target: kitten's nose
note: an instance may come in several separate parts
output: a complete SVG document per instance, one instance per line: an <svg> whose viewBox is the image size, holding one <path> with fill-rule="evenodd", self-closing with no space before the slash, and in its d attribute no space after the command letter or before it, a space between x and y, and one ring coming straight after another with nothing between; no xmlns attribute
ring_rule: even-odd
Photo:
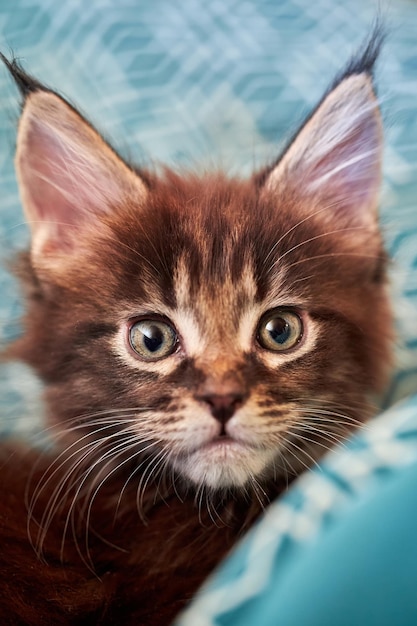
<svg viewBox="0 0 417 626"><path fill-rule="evenodd" d="M212 377L207 378L196 393L196 399L208 405L211 413L220 423L225 424L245 401L248 395L244 381L235 373L225 375L219 380Z"/></svg>
<svg viewBox="0 0 417 626"><path fill-rule="evenodd" d="M234 392L221 395L219 394L206 394L198 396L198 400L205 402L209 407L213 417L223 424L227 422L232 417L235 412L244 402L244 394L239 392Z"/></svg>

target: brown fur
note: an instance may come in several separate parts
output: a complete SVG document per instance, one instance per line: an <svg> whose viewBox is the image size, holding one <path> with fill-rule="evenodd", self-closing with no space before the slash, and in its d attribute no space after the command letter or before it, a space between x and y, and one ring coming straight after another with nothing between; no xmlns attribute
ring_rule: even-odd
<svg viewBox="0 0 417 626"><path fill-rule="evenodd" d="M88 540L88 554L82 523L78 535L79 545L70 537L61 556L61 545L70 499L55 517L50 529L40 559L28 542L26 495L27 484L36 485L53 460L14 446L3 447L0 474L0 484L3 497L0 518L0 536L3 544L0 571L0 614L4 625L43 626L47 624L125 624L140 625L168 624L194 593L206 576L226 553L259 512L259 508L245 501L219 504L216 519L211 519L207 508L198 512L193 497L185 497L182 501L172 492L154 500L154 490L148 491L145 506L149 510L144 524L132 503L137 498L133 487L126 492L118 516L114 518L114 499L122 485L116 481L101 491L93 511ZM50 495L50 491L37 503L36 512L41 514ZM36 536L37 524L32 521L32 531ZM118 547L106 545L106 539ZM101 537L94 535L97 528Z"/></svg>
<svg viewBox="0 0 417 626"><path fill-rule="evenodd" d="M386 291L386 256L377 221L377 194L380 176L381 124L369 70L377 53L370 43L361 62L349 66L278 162L246 181L221 174L178 174L166 169L160 176L131 170L84 119L61 98L26 75L16 64L8 64L26 99L20 126L16 163L24 207L32 228L32 249L22 254L15 267L27 295L23 334L3 355L29 363L44 381L49 424L54 425L55 447L45 454L10 444L1 449L0 564L0 616L3 624L133 624L166 626L271 499L279 495L300 471L372 414L371 395L383 389L390 363L391 313ZM129 342L129 328L143 318L171 324L177 331L176 348L164 358L142 359ZM297 341L282 352L279 345L266 348L261 337L263 320L289 310L299 321Z"/></svg>

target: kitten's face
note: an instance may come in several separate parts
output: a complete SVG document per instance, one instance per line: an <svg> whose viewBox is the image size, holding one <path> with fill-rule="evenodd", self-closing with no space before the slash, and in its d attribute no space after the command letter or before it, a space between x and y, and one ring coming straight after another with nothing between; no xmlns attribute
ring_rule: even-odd
<svg viewBox="0 0 417 626"><path fill-rule="evenodd" d="M38 366L48 382L52 416L72 417L91 413L91 426L95 431L101 410L114 409L109 419L133 435L131 454L141 447L194 483L212 486L241 486L251 480L300 469L368 414L365 397L380 379L386 345L387 304L377 271L382 259L352 252L351 232L344 238L322 220L323 209L315 207L309 217L303 216L303 201L284 197L281 204L253 184L215 178L189 181L171 175L154 193L149 205L140 211L140 221L134 211L113 223L110 234L93 242L86 256L74 262L60 279L64 286L45 289L36 332ZM368 245L376 246L375 236L367 235Z"/></svg>
<svg viewBox="0 0 417 626"><path fill-rule="evenodd" d="M379 177L380 121L368 73L347 77L330 93L278 163L250 181L227 180L223 175L196 177L167 173L157 180L129 170L92 129L55 94L37 90L28 97L21 124L17 164L24 206L34 224L30 267L33 292L26 324L27 332L14 351L34 365L46 381L51 418L73 427L75 419L88 425L96 440L104 440L93 452L119 464L132 458L157 475L159 471L212 489L255 485L277 475L298 471L369 414L367 395L381 387L388 358L390 334L390 315L384 287L384 256L375 214Z"/></svg>

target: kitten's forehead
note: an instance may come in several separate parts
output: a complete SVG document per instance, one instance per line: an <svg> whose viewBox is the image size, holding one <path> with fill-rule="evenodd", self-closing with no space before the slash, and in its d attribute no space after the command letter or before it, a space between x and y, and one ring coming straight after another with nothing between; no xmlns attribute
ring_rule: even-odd
<svg viewBox="0 0 417 626"><path fill-rule="evenodd" d="M184 254L178 260L174 273L173 283L176 300L176 309L172 313L176 319L180 330L184 331L184 340L187 345L187 352L193 356L212 353L215 347L220 348L222 353L231 356L249 351L253 335L257 322L266 309L288 302L288 295L283 281L279 281L281 290L275 280L276 293L281 293L281 297L260 299L253 263L248 256L244 262L238 277L232 275L231 268L226 266L223 280L215 283L202 282L196 292L193 284L192 270Z"/></svg>
<svg viewBox="0 0 417 626"><path fill-rule="evenodd" d="M179 259L174 271L173 285L176 301L176 310L175 315L186 334L186 341L189 353L196 356L216 345L226 345L230 343L229 350L237 347L235 338L241 312L235 304L238 299L241 307L254 302L257 290L252 270L249 264L244 267L240 280L232 282L230 272L226 272L222 282L213 283L201 282L197 291L193 285L193 272L184 253Z"/></svg>
<svg viewBox="0 0 417 626"><path fill-rule="evenodd" d="M258 287L253 266L251 259L247 257L242 263L241 271L238 277L232 275L230 264L226 262L224 268L224 274L221 281L210 281L208 276L206 281L200 283L196 294L193 285L193 270L187 260L186 255L182 254L178 260L173 273L173 284L178 308L194 308L203 309L206 304L215 304L223 309L236 308L236 300L241 304L256 302L258 295ZM223 254L227 255L226 249Z"/></svg>

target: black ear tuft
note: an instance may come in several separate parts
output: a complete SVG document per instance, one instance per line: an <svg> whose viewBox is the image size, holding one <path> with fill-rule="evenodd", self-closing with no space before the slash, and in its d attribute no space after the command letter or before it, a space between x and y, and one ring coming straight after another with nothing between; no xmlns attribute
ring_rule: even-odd
<svg viewBox="0 0 417 626"><path fill-rule="evenodd" d="M306 118L301 126L292 136L278 158L273 163L254 175L254 182L259 187L263 186L271 173L278 165L281 161L299 133L315 114L330 93L336 88L345 80L351 76L364 74L369 75L373 90L375 93L373 78L374 68L386 35L386 31L383 23L379 15L375 20L374 24L369 35L362 45L349 61L343 70L337 75L316 106Z"/></svg>
<svg viewBox="0 0 417 626"><path fill-rule="evenodd" d="M333 82L329 91L333 90L336 86L349 76L361 74L365 73L373 77L375 64L386 36L386 31L381 19L377 17L373 27L369 36L356 53L349 61L344 69L337 76Z"/></svg>
<svg viewBox="0 0 417 626"><path fill-rule="evenodd" d="M26 73L15 57L10 61L4 54L0 52L0 58L4 63L15 82L24 100L30 94L39 91L51 91L30 75Z"/></svg>

